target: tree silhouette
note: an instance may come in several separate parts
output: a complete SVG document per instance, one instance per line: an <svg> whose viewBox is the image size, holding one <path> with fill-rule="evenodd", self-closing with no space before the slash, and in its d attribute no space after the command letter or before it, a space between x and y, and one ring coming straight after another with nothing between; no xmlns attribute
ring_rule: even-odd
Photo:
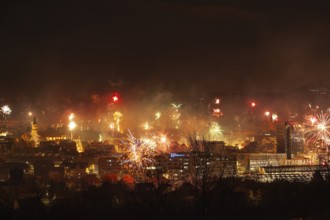
<svg viewBox="0 0 330 220"><path fill-rule="evenodd" d="M225 153L223 147L219 149L216 148L216 143L207 140L203 136L201 140L197 140L195 136L189 135L189 142L191 149L189 157L189 167L190 181L194 187L194 195L197 207L200 212L202 219L206 213L207 208L208 204L208 198L210 197L210 193L217 183L221 182L224 176L227 167L228 157Z"/></svg>

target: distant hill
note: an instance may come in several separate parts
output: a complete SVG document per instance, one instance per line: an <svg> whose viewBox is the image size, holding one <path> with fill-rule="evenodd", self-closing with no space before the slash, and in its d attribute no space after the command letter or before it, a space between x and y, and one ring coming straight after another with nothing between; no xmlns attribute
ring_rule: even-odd
<svg viewBox="0 0 330 220"><path fill-rule="evenodd" d="M312 94L317 95L326 95L330 93L330 87L318 81L316 81L307 84L293 91L293 93L302 94L307 94L305 93L312 95Z"/></svg>

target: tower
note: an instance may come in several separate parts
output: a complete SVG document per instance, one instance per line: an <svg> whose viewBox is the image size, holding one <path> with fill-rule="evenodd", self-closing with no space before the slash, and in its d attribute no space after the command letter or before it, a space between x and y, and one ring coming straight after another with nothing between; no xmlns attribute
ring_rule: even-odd
<svg viewBox="0 0 330 220"><path fill-rule="evenodd" d="M277 148L276 152L279 153L285 153L285 125L283 124L278 124L277 127Z"/></svg>
<svg viewBox="0 0 330 220"><path fill-rule="evenodd" d="M36 120L35 116L32 123L31 134L31 141L35 142L34 143L34 147L38 147L40 142L40 137L38 133L38 125L36 121Z"/></svg>
<svg viewBox="0 0 330 220"><path fill-rule="evenodd" d="M287 154L287 159L292 159L292 154L293 148L292 150L293 144L293 127L291 123L287 122L285 124L285 151Z"/></svg>
<svg viewBox="0 0 330 220"><path fill-rule="evenodd" d="M293 147L293 136L294 131L293 122L287 121L283 124L278 124L277 127L277 153L286 153L287 155L287 159L292 159Z"/></svg>

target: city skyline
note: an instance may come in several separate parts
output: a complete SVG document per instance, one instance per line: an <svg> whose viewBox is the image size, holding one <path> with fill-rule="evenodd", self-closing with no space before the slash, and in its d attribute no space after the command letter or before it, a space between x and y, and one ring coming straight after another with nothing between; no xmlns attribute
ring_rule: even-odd
<svg viewBox="0 0 330 220"><path fill-rule="evenodd" d="M95 219L107 217L113 219L317 219L329 219L330 153L330 61L330 14L324 1L244 0L92 0L50 0L46 1L0 0L0 215L0 219Z"/></svg>

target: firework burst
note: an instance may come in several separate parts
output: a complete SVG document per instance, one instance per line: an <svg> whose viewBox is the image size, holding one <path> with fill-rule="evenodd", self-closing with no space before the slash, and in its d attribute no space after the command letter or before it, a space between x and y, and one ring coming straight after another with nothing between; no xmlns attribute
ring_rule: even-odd
<svg viewBox="0 0 330 220"><path fill-rule="evenodd" d="M113 113L113 117L116 124L116 128L117 132L120 132L121 128L120 127L120 123L122 119L123 115L121 112L116 111L116 112Z"/></svg>
<svg viewBox="0 0 330 220"><path fill-rule="evenodd" d="M321 112L320 114L316 114L308 115L305 117L306 121L305 126L305 132L304 132L306 139L307 143L317 143L319 140L322 143L328 144L330 139L330 114Z"/></svg>
<svg viewBox="0 0 330 220"><path fill-rule="evenodd" d="M7 105L5 105L1 107L1 112L6 116L10 115L12 111L10 107Z"/></svg>
<svg viewBox="0 0 330 220"><path fill-rule="evenodd" d="M166 134L159 132L149 132L144 136L139 139L144 142L148 147L155 151L159 153L169 152L170 146L170 141L167 136Z"/></svg>
<svg viewBox="0 0 330 220"><path fill-rule="evenodd" d="M222 137L223 131L219 124L216 122L211 122L211 125L209 129L210 139L212 141L220 141Z"/></svg>
<svg viewBox="0 0 330 220"><path fill-rule="evenodd" d="M178 104L172 103L170 109L170 117L172 121L175 128L178 129L179 129L179 128L181 124L181 119L180 121L181 114L180 109L182 105L183 104Z"/></svg>
<svg viewBox="0 0 330 220"><path fill-rule="evenodd" d="M154 162L154 156L156 155L156 151L154 149L154 144L153 142L146 139L138 139L129 131L128 137L126 139L121 141L123 151L122 162L122 166L126 169L133 173L139 172L143 172L144 168L145 168Z"/></svg>
<svg viewBox="0 0 330 220"><path fill-rule="evenodd" d="M169 139L168 139L166 134L161 133L157 133L155 134L150 138L155 142L156 146L156 148L158 152L169 152L170 144L170 143Z"/></svg>

